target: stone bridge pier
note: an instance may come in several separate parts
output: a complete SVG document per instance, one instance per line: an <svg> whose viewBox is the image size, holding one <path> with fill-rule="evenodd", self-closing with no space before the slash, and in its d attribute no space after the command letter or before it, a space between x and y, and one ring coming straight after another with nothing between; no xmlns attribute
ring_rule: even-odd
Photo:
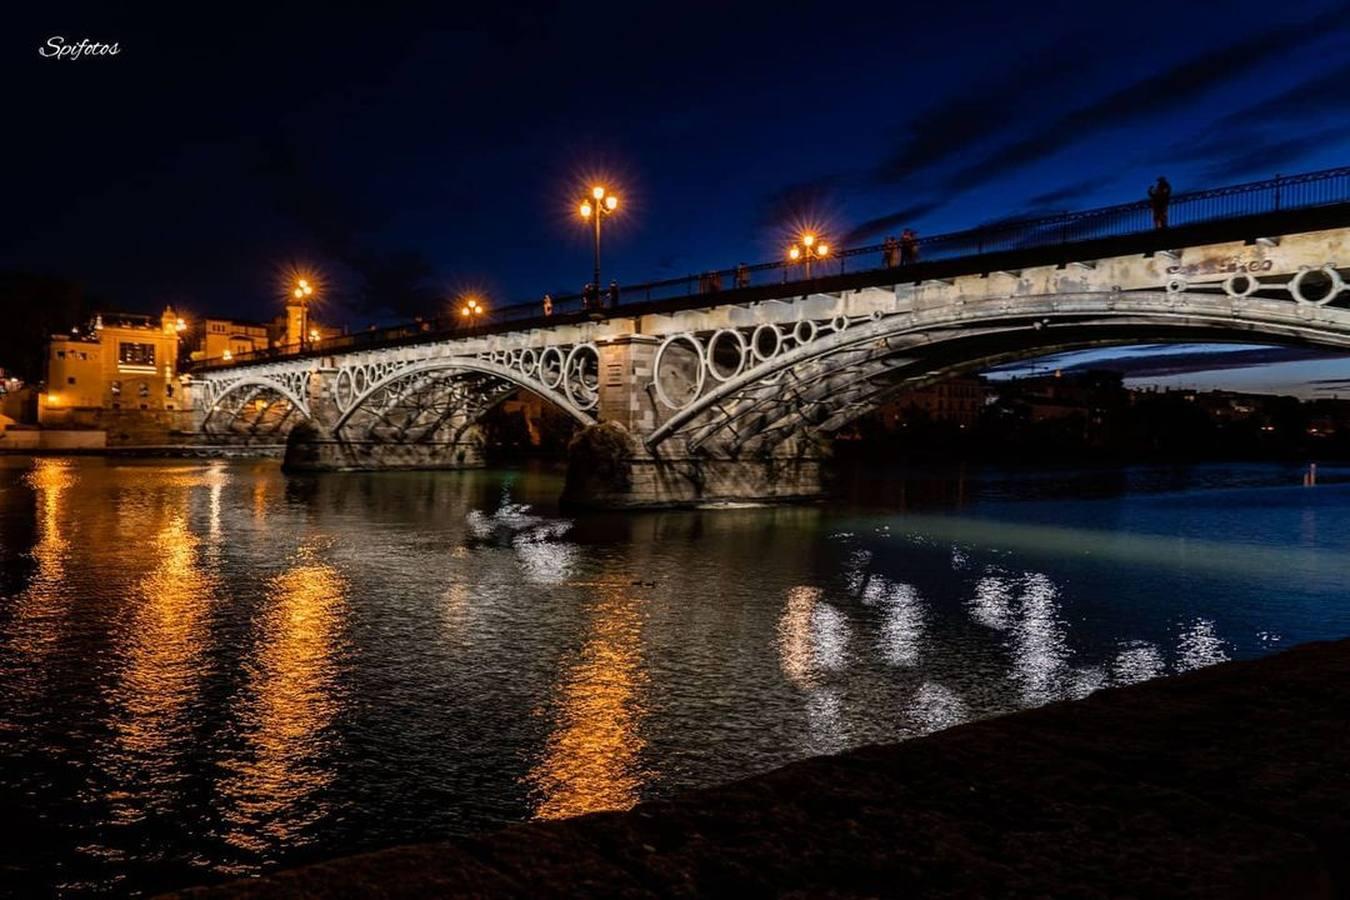
<svg viewBox="0 0 1350 900"><path fill-rule="evenodd" d="M666 506L730 502L803 500L820 496L824 491L823 469L828 453L828 442L799 436L757 453L731 454L686 446L680 440L649 447L651 435L676 412L669 395L679 390L687 396L702 385L707 361L693 346L671 346L659 336L631 334L596 343L599 357L598 422L581 430L570 445L563 501L571 505L603 507ZM662 365L658 384L657 361Z"/></svg>

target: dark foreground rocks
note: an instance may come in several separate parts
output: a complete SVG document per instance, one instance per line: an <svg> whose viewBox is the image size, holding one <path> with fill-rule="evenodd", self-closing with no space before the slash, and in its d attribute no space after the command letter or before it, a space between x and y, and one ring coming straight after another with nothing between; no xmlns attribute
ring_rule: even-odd
<svg viewBox="0 0 1350 900"><path fill-rule="evenodd" d="M652 895L1002 897L1350 897L1350 641L1306 645L1263 660L1230 664L956 728L918 740L805 761L757 777L616 813L516 826L484 837L386 850L184 894L197 897L620 896Z"/></svg>

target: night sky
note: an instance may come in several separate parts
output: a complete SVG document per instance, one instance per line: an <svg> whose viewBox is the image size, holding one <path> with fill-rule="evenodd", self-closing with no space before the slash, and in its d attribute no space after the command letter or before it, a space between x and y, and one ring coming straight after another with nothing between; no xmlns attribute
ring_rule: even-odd
<svg viewBox="0 0 1350 900"><path fill-rule="evenodd" d="M443 4L405 13L392 4L229 6L34 3L0 29L7 113L0 267L76 279L109 306L268 318L278 310L281 273L296 265L323 273L329 318L355 326L445 310L455 293L473 288L498 304L577 290L591 277L588 235L574 215L575 202L592 178L603 177L625 200L607 235L606 275L628 283L778 257L795 222L815 222L837 244L873 243L909 224L927 235L1018 214L1087 207L1138 199L1155 176L1166 173L1178 191L1346 164L1350 155L1350 5L1317 2L1136 3L754 4ZM120 44L118 56L56 61L38 53L52 35ZM1346 376L1350 366L1327 362L1317 377Z"/></svg>

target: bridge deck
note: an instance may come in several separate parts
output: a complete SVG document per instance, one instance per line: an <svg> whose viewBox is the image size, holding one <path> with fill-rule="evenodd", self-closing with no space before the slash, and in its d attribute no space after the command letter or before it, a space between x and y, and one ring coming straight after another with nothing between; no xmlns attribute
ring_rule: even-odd
<svg viewBox="0 0 1350 900"><path fill-rule="evenodd" d="M976 254L751 287L690 294L667 299L631 301L599 312L560 312L546 318L538 305L520 305L498 309L498 321L470 327L449 319L447 327L426 323L392 327L325 340L303 350L258 352L229 361L217 359L198 362L192 368L195 373L239 368L249 365L411 345L449 339L476 337L554 327L599 318L634 317L821 294L829 294L983 274L1136 254L1147 255L1193 245L1240 241L1251 243L1260 238L1350 226L1350 202L1239 217L1103 238L1047 244L1011 250Z"/></svg>

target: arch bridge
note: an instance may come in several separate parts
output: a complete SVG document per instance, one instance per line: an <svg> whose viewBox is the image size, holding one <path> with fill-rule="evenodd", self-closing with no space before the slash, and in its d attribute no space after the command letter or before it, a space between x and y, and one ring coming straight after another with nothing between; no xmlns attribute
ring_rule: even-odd
<svg viewBox="0 0 1350 900"><path fill-rule="evenodd" d="M1153 233L997 252L622 306L599 315L562 313L461 332L412 332L369 346L321 346L293 356L200 366L195 374L198 422L208 442L288 436L287 465L298 470L481 465L480 418L504 397L524 389L573 418L581 430L570 451L567 493L574 500L604 505L637 505L812 496L819 492L829 436L900 391L955 374L1056 351L1119 344L1192 341L1306 344L1350 350L1350 205L1307 213L1267 215Z"/></svg>

